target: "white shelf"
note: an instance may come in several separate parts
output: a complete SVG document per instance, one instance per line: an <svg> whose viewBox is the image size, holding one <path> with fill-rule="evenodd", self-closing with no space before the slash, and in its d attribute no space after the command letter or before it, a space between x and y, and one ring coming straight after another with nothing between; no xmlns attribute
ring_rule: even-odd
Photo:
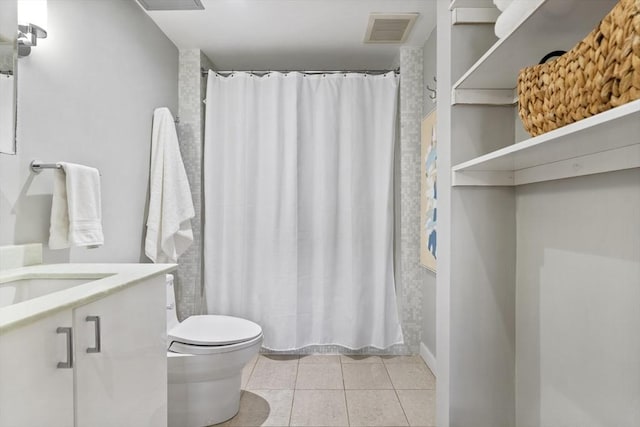
<svg viewBox="0 0 640 427"><path fill-rule="evenodd" d="M453 89L516 89L518 73L522 68L537 64L540 59L548 53L555 50L570 50L597 26L599 22L616 4L618 0L536 0L538 3L530 15L524 18L518 26L507 36L499 40L454 84Z"/></svg>
<svg viewBox="0 0 640 427"><path fill-rule="evenodd" d="M510 186L640 167L640 99L613 109L533 138L529 139L457 165L452 168L452 182L454 186Z"/></svg>
<svg viewBox="0 0 640 427"><path fill-rule="evenodd" d="M496 8L492 0L451 0L449 9L452 10L459 8Z"/></svg>
<svg viewBox="0 0 640 427"><path fill-rule="evenodd" d="M452 25L478 24L494 24L500 13L497 8L486 8L477 7L473 8L459 8L453 9L451 14L452 18Z"/></svg>

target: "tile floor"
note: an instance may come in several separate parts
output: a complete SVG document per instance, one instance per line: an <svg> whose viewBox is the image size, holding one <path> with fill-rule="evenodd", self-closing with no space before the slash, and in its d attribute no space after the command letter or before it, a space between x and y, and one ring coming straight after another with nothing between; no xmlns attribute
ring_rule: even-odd
<svg viewBox="0 0 640 427"><path fill-rule="evenodd" d="M260 355L250 362L243 371L240 412L232 419L216 426L310 426L314 427L331 426L383 426L387 427L406 426L435 427L435 378L419 356L354 356L334 355L284 356Z"/></svg>

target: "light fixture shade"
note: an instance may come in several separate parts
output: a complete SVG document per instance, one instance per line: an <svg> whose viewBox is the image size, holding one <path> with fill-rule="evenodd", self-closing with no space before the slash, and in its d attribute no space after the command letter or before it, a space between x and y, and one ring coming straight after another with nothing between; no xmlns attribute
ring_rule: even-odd
<svg viewBox="0 0 640 427"><path fill-rule="evenodd" d="M33 24L39 27L46 29L48 16L47 5L47 0L18 0L18 24L23 25Z"/></svg>

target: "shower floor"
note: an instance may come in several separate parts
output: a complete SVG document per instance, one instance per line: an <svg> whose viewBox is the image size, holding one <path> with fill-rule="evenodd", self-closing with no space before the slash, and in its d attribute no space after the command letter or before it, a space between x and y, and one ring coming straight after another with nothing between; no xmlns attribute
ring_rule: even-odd
<svg viewBox="0 0 640 427"><path fill-rule="evenodd" d="M308 355L292 356L259 355L246 366L243 372L240 411L234 418L216 426L314 426L410 426L435 427L435 377L419 356L381 356Z"/></svg>

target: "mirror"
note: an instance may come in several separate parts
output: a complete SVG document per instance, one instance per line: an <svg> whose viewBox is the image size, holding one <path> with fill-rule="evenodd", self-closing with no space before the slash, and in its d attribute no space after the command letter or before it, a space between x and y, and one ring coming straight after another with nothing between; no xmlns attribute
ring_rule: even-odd
<svg viewBox="0 0 640 427"><path fill-rule="evenodd" d="M0 153L9 154L16 154L16 115L17 93L17 52L16 48L17 22L17 1L0 1Z"/></svg>

